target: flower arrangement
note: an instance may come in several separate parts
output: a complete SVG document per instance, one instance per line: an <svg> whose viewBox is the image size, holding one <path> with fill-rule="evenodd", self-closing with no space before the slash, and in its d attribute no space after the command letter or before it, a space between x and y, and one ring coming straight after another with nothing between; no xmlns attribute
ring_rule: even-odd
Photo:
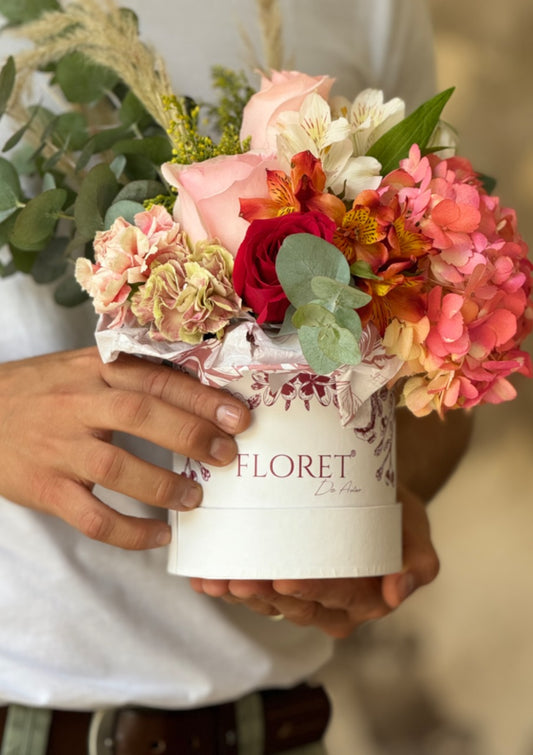
<svg viewBox="0 0 533 755"><path fill-rule="evenodd" d="M418 415L508 400L516 394L507 377L516 372L531 376L531 361L519 345L532 328L531 265L512 210L504 207L467 160L454 155L453 140L439 119L452 90L439 94L406 118L403 102L397 98L384 103L381 91L365 90L351 100L330 96L332 78L279 70L263 76L259 90L252 94L240 76L217 71L221 103L210 111L223 132L219 143L200 132L198 107L172 94L161 61L157 61L148 104L125 71L113 69L113 60L92 60L92 81L105 80L97 96L118 116L118 124L92 134L81 108L55 115L35 107L26 108L27 123L8 146L41 123L41 142L32 156L32 173L41 175L43 192L26 201L14 166L2 157L0 168L7 187L0 198L1 230L12 251L11 267L49 279L53 265L64 273L69 256L75 257L75 278L111 329L138 327L154 341L179 342L190 350L210 339L219 342L240 322L253 323L270 335L297 333L305 361L321 376L361 361L361 337L369 329L377 332L388 355L397 358L399 367L392 382L401 382L401 401ZM66 98L75 101L63 63L68 54L71 67L84 54L83 37L97 0L90 0L84 8L53 9L25 29L36 40L46 31L55 53L22 57L22 65L51 65ZM15 85L15 63L10 59L0 75L0 105L21 101ZM116 29L130 35L136 23L131 13L110 9ZM81 298L70 277L59 291L59 300ZM70 236L57 233L62 224L70 224Z"/></svg>

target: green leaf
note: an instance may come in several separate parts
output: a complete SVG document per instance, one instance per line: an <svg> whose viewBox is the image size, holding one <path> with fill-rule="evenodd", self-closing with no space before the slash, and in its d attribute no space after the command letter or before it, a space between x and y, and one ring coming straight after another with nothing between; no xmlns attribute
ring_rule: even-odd
<svg viewBox="0 0 533 755"><path fill-rule="evenodd" d="M397 168L400 161L408 156L410 147L414 144L418 144L421 150L425 149L430 138L438 123L442 111L452 94L455 88L449 88L424 103L406 118L382 135L368 151L367 155L374 157L382 164L382 174L384 175Z"/></svg>
<svg viewBox="0 0 533 755"><path fill-rule="evenodd" d="M355 262L350 265L350 271L353 276L366 279L376 280L380 280L380 276L376 275L373 271L369 263L362 260L360 260Z"/></svg>
<svg viewBox="0 0 533 755"><path fill-rule="evenodd" d="M292 317L292 322L296 328L309 327L320 327L330 325L334 325L336 321L334 316L329 310L317 303L312 302L301 306L297 308Z"/></svg>
<svg viewBox="0 0 533 755"><path fill-rule="evenodd" d="M339 250L327 241L311 234L304 233L290 235L284 241L281 246L276 259L276 271L280 282L290 302L297 307L303 305L316 298L311 286L312 279L318 275L334 279L347 284L350 280L350 274L348 262Z"/></svg>
<svg viewBox="0 0 533 755"><path fill-rule="evenodd" d="M129 133L125 127L121 126L116 128L106 129L99 132L89 139L82 151L76 165L76 170L79 171L85 167L93 155L108 150L119 140L123 139L124 136Z"/></svg>
<svg viewBox="0 0 533 755"><path fill-rule="evenodd" d="M46 173L43 177L42 187L42 191L47 191L51 189L57 188L55 177L52 173Z"/></svg>
<svg viewBox="0 0 533 755"><path fill-rule="evenodd" d="M330 327L326 328L320 328L318 336L318 344L325 356L332 360L337 362L337 367L346 364L359 364L361 360L361 356L357 339L350 331L344 328L336 327Z"/></svg>
<svg viewBox="0 0 533 755"><path fill-rule="evenodd" d="M159 182L151 180L138 180L128 183L117 195L115 201L129 200L140 203L147 199L151 199L161 194L166 194L167 189Z"/></svg>
<svg viewBox="0 0 533 755"><path fill-rule="evenodd" d="M22 190L20 184L18 173L11 163L4 158L0 158L0 223L2 223L19 209L22 204Z"/></svg>
<svg viewBox="0 0 533 755"><path fill-rule="evenodd" d="M75 112L67 112L59 115L54 121L51 136L54 144L59 147L66 147L72 151L76 151L81 150L88 140L87 122L85 118L81 113Z"/></svg>
<svg viewBox="0 0 533 755"><path fill-rule="evenodd" d="M128 91L122 102L119 112L119 117L122 124L128 127L146 120L153 121L138 98L130 91Z"/></svg>
<svg viewBox="0 0 533 755"><path fill-rule="evenodd" d="M321 300L328 309L333 312L339 307L355 309L363 306L369 302L372 297L358 289L323 276L315 276L311 281L311 288L316 297Z"/></svg>
<svg viewBox="0 0 533 755"><path fill-rule="evenodd" d="M320 330L317 328L305 326L299 329L298 333L302 351L310 367L318 374L323 375L331 373L339 366L338 362L327 357L324 352L319 343L319 336Z"/></svg>
<svg viewBox="0 0 533 755"><path fill-rule="evenodd" d="M497 184L497 180L495 178L485 174L478 173L478 177L482 184L483 189L490 195L494 190Z"/></svg>
<svg viewBox="0 0 533 755"><path fill-rule="evenodd" d="M46 248L39 253L31 270L32 277L39 284L46 284L54 281L61 277L66 271L68 263L65 253L68 242L68 238L53 238Z"/></svg>
<svg viewBox="0 0 533 755"><path fill-rule="evenodd" d="M6 278L16 273L17 271L16 267L12 259L5 264L0 261L0 279Z"/></svg>
<svg viewBox="0 0 533 755"><path fill-rule="evenodd" d="M13 90L16 72L14 60L12 56L9 56L6 62L0 72L0 116L4 114L9 99Z"/></svg>
<svg viewBox="0 0 533 755"><path fill-rule="evenodd" d="M29 120L10 137L4 145L2 149L3 152L7 152L15 147L21 140L34 121L39 115L41 108L37 106L37 107L30 108L31 116ZM33 149L31 154L33 155Z"/></svg>
<svg viewBox="0 0 533 755"><path fill-rule="evenodd" d="M110 228L110 227L117 218L122 217L129 223L134 224L134 216L139 213L144 211L144 206L140 203L128 200L122 200L113 203L109 208L105 216L104 223L106 229Z"/></svg>
<svg viewBox="0 0 533 755"><path fill-rule="evenodd" d="M169 139L164 136L150 136L140 139L136 138L118 141L113 145L113 149L116 154L133 155L140 155L146 158L151 162L158 166L172 159L172 148Z"/></svg>
<svg viewBox="0 0 533 755"><path fill-rule="evenodd" d="M30 274L38 254L38 252L30 252L17 249L10 245L10 250L13 264L16 270L25 274Z"/></svg>
<svg viewBox="0 0 533 755"><path fill-rule="evenodd" d="M125 156L120 155L115 158L112 161L109 165L110 168L118 181L123 173L127 164L127 160Z"/></svg>
<svg viewBox="0 0 533 755"><path fill-rule="evenodd" d="M40 194L28 202L18 215L12 232L10 236L10 243L20 250L27 251L38 251L44 248L54 233L59 214L63 207L67 198L67 192L63 189L51 189Z"/></svg>
<svg viewBox="0 0 533 755"><path fill-rule="evenodd" d="M75 276L68 276L63 279L56 288L54 294L54 299L56 303L62 306L69 307L77 306L85 301L89 298L87 293L82 289L74 277Z"/></svg>
<svg viewBox="0 0 533 755"><path fill-rule="evenodd" d="M55 0L0 0L0 11L8 20L11 24L19 24L34 20L40 16L43 12L60 9L59 3Z"/></svg>
<svg viewBox="0 0 533 755"><path fill-rule="evenodd" d="M68 101L79 104L88 104L96 102L102 98L106 92L111 91L119 80L118 76L110 69L93 62L81 52L74 52L66 55L57 63L54 81L60 87Z"/></svg>
<svg viewBox="0 0 533 755"><path fill-rule="evenodd" d="M13 229L14 225L16 221L16 214L13 214L1 223L0 224L0 247L6 246L9 242L9 238Z"/></svg>
<svg viewBox="0 0 533 755"><path fill-rule="evenodd" d="M354 309L348 309L342 308L336 310L335 315L336 322L340 327L350 331L358 343L359 343L362 333L362 326L360 317Z"/></svg>
<svg viewBox="0 0 533 755"><path fill-rule="evenodd" d="M312 369L319 374L328 374L344 364L360 364L361 356L357 337L348 330L336 325L329 325L322 327L310 327L304 326L299 329L299 339L305 357Z"/></svg>
<svg viewBox="0 0 533 755"><path fill-rule="evenodd" d="M97 231L104 230L105 226L104 219L107 211L119 190L119 186L113 173L108 165L102 163L93 167L82 182L74 207L74 215L77 228L77 236L87 241L91 241Z"/></svg>
<svg viewBox="0 0 533 755"><path fill-rule="evenodd" d="M159 164L157 167L147 158L141 155L127 155L127 164L124 172L130 181L145 180L151 180L156 181L159 177L158 172Z"/></svg>

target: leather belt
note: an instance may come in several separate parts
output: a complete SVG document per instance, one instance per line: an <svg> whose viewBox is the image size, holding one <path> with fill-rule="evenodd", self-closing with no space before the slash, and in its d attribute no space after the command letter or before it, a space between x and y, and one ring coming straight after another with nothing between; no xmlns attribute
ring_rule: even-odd
<svg viewBox="0 0 533 755"><path fill-rule="evenodd" d="M147 708L127 707L94 713L60 710L52 710L46 755L84 755L90 751L96 755L238 755L239 749L239 702L179 711ZM323 688L301 685L289 690L268 690L248 697L258 699L257 710L262 719L260 729L263 742L255 745L256 751L268 755L273 755L322 740L330 715L330 704ZM8 708L0 708L0 742L4 732Z"/></svg>

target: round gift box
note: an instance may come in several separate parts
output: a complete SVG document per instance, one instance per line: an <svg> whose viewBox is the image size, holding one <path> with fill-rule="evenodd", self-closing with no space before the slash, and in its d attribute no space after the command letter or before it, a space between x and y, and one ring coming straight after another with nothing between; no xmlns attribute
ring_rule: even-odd
<svg viewBox="0 0 533 755"><path fill-rule="evenodd" d="M255 371L229 383L231 392L241 397L252 410L251 428L238 436L238 458L228 467L210 467L175 454L174 471L196 478L204 487L204 499L200 508L184 513L170 512L173 535L169 550L168 571L173 574L218 579L334 578L379 575L401 570L401 508L395 497L394 398L385 388L377 392L361 406L348 428L341 425L334 379L309 372Z"/></svg>

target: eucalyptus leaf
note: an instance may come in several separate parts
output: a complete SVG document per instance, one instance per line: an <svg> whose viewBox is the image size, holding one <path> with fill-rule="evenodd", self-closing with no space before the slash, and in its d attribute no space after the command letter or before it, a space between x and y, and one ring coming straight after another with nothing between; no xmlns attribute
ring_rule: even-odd
<svg viewBox="0 0 533 755"><path fill-rule="evenodd" d="M168 193L166 189L160 182L150 180L137 180L129 183L120 190L116 197L115 201L130 200L134 202L142 202L147 199L151 199L159 195Z"/></svg>
<svg viewBox="0 0 533 755"><path fill-rule="evenodd" d="M40 16L43 12L60 9L59 3L55 0L0 0L0 11L8 20L11 24L19 24L34 20Z"/></svg>
<svg viewBox="0 0 533 755"><path fill-rule="evenodd" d="M123 173L127 163L126 157L122 155L115 157L109 165L111 169L117 180L119 180Z"/></svg>
<svg viewBox="0 0 533 755"><path fill-rule="evenodd" d="M127 158L127 163L124 173L130 181L145 180L151 180L156 181L159 177L158 173L159 165L155 166L153 162L145 156L130 154L126 156Z"/></svg>
<svg viewBox="0 0 533 755"><path fill-rule="evenodd" d="M42 193L30 200L17 216L12 233L10 235L10 243L18 249L25 251L39 251L44 248L52 236L54 231L61 211L67 198L67 192L63 189L52 189Z"/></svg>
<svg viewBox="0 0 533 755"><path fill-rule="evenodd" d="M311 288L316 298L320 299L326 305L329 310L333 312L339 307L343 307L356 309L365 305L371 300L371 296L363 292L359 289L322 276L315 276L311 281Z"/></svg>
<svg viewBox="0 0 533 755"><path fill-rule="evenodd" d="M348 329L337 327L328 327L319 329L318 338L318 346L327 358L337 362L337 367L346 364L358 365L361 360L361 355L357 338Z"/></svg>
<svg viewBox="0 0 533 755"><path fill-rule="evenodd" d="M8 244L10 235L13 229L14 225L16 221L16 214L13 214L1 223L0 224L0 248Z"/></svg>
<svg viewBox="0 0 533 755"><path fill-rule="evenodd" d="M328 358L319 344L319 337L320 329L312 327L307 327L303 326L298 332L299 339L302 351L308 363L313 371L320 375L331 374L339 365L338 361Z"/></svg>
<svg viewBox="0 0 533 755"><path fill-rule="evenodd" d="M11 246L10 249L13 264L17 271L27 274L30 274L38 254L37 252L30 252L17 249Z"/></svg>
<svg viewBox="0 0 533 755"><path fill-rule="evenodd" d="M113 173L107 164L102 163L93 167L84 179L82 183L74 205L74 213L77 229L77 236L86 241L92 240L97 231L104 230L105 224L104 219L107 211L119 190L119 185Z"/></svg>
<svg viewBox="0 0 533 755"><path fill-rule="evenodd" d="M138 98L129 90L122 102L119 112L119 117L122 124L129 127L135 124L139 124L143 121L151 122L152 120L145 108Z"/></svg>
<svg viewBox="0 0 533 755"><path fill-rule="evenodd" d="M368 151L367 155L375 158L382 164L382 174L385 175L398 167L399 161L407 157L412 144L418 144L421 150L425 149L438 123L443 109L454 91L453 87L438 94L428 101L424 103L406 118L400 122L380 137Z"/></svg>
<svg viewBox="0 0 533 755"><path fill-rule="evenodd" d="M30 109L30 119L21 127L11 135L4 145L2 149L3 152L7 152L14 148L22 139L27 131L32 125L35 119L39 116L40 107L34 107Z"/></svg>
<svg viewBox="0 0 533 755"><path fill-rule="evenodd" d="M18 174L16 170L10 162L4 158L0 158L0 223L2 223L19 209L22 204L22 191Z"/></svg>
<svg viewBox="0 0 533 755"><path fill-rule="evenodd" d="M46 190L57 188L55 177L52 173L47 172L43 177L42 187L42 191L48 191Z"/></svg>
<svg viewBox="0 0 533 755"><path fill-rule="evenodd" d="M128 200L123 200L112 203L105 215L104 224L106 229L110 228L113 223L117 218L122 217L129 223L134 224L134 218L136 214L144 211L144 206L140 203Z"/></svg>
<svg viewBox="0 0 533 755"><path fill-rule="evenodd" d="M151 162L158 166L172 159L172 149L171 144L168 138L164 136L149 136L142 139L137 138L118 141L113 145L113 149L116 154L133 155L140 155L146 158Z"/></svg>
<svg viewBox="0 0 533 755"><path fill-rule="evenodd" d="M67 269L68 263L66 256L66 249L68 242L68 238L53 238L46 248L39 252L31 270L32 278L39 284L48 284L58 279L63 276Z"/></svg>
<svg viewBox="0 0 533 755"><path fill-rule="evenodd" d="M276 270L278 278L290 302L297 307L303 305L316 298L311 286L311 280L318 275L334 279L347 284L350 280L350 272L348 263L340 251L330 243L319 237L305 233L289 235L283 242L276 258Z"/></svg>
<svg viewBox="0 0 533 755"><path fill-rule="evenodd" d="M51 136L54 144L59 147L66 147L72 151L80 151L89 139L87 122L85 118L81 113L75 112L67 112L59 115L54 121Z"/></svg>
<svg viewBox="0 0 533 755"><path fill-rule="evenodd" d="M358 344L362 334L362 325L360 317L354 309L344 308L336 309L335 316L337 324L342 328L349 330L355 338Z"/></svg>
<svg viewBox="0 0 533 755"><path fill-rule="evenodd" d="M0 259L0 279L9 277L17 272L16 266L11 258L7 263L3 263Z"/></svg>
<svg viewBox="0 0 533 755"><path fill-rule="evenodd" d="M292 321L296 328L309 327L319 327L331 325L335 325L336 321L335 317L329 310L317 303L311 302L297 308L292 317Z"/></svg>
<svg viewBox="0 0 533 755"><path fill-rule="evenodd" d="M61 281L54 291L54 299L58 305L69 307L73 307L77 306L85 301L89 298L88 294L82 289L74 277L69 275L61 280Z"/></svg>
<svg viewBox="0 0 533 755"><path fill-rule="evenodd" d="M109 150L116 142L124 138L130 132L123 126L105 129L92 136L85 145L81 152L76 165L76 170L80 171L86 166L93 155Z"/></svg>
<svg viewBox="0 0 533 755"><path fill-rule="evenodd" d="M0 117L4 114L10 97L14 87L16 71L15 64L13 57L9 56L6 62L0 72Z"/></svg>
<svg viewBox="0 0 533 755"><path fill-rule="evenodd" d="M96 102L102 98L106 92L112 90L119 80L118 76L110 69L95 63L83 54L77 51L66 55L58 61L53 82L59 86L68 101L79 104L88 104Z"/></svg>

